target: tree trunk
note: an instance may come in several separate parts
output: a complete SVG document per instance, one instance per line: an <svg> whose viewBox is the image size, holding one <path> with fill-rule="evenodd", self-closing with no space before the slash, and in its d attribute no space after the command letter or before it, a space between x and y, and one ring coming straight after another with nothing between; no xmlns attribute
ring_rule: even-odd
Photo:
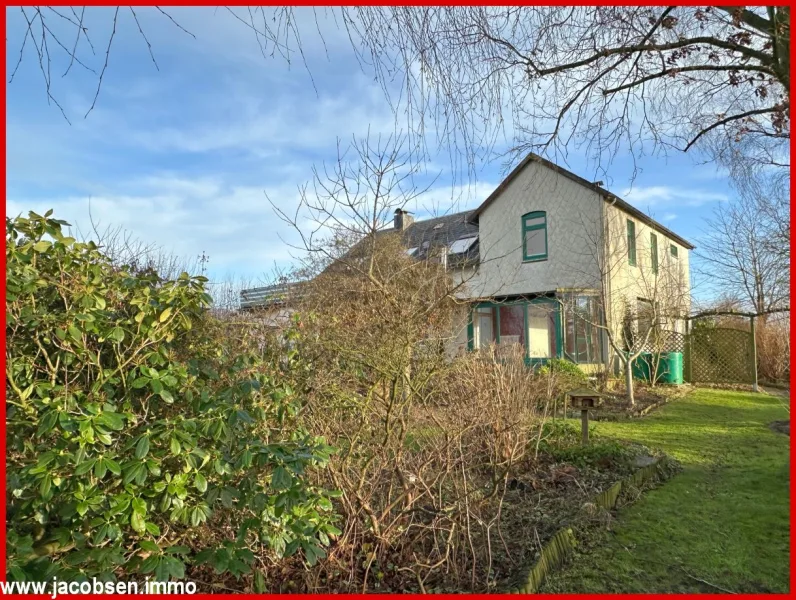
<svg viewBox="0 0 796 600"><path fill-rule="evenodd" d="M631 365L632 361L628 359L625 362L626 393L626 398L630 407L635 405L632 371Z"/></svg>

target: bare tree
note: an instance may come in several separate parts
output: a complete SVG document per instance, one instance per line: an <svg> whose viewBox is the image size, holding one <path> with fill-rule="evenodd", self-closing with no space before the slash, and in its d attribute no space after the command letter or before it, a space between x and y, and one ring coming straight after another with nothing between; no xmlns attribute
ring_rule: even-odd
<svg viewBox="0 0 796 600"><path fill-rule="evenodd" d="M183 272L195 275L205 275L209 257L204 253L195 257L180 256L156 243L146 242L120 224L104 224L94 218L89 207L89 228L84 232L79 225L75 226L75 236L82 240L95 242L115 264L129 268L136 272L148 271L155 273L163 280L174 280Z"/></svg>
<svg viewBox="0 0 796 600"><path fill-rule="evenodd" d="M789 208L787 200L774 190L771 196L757 186L747 188L744 193L733 200L717 207L712 218L708 220L699 254L703 263L699 273L715 288L716 294L739 298L743 307L759 314L789 305L790 263L789 238Z"/></svg>
<svg viewBox="0 0 796 600"><path fill-rule="evenodd" d="M19 8L24 24L24 33L18 49L18 55L10 76L9 83L13 82L19 69L26 61L33 63L40 73L48 103L54 103L66 120L71 121L53 90L54 69L65 68L60 77L67 77L73 69L81 69L91 74L96 80L96 87L92 102L84 116L87 116L95 107L101 91L118 31L125 24L136 28L146 46L148 54L155 68L159 69L152 46L139 19L139 15L134 7L114 7L107 17L100 20L107 25L101 35L101 43L95 36L96 46L92 40L95 30L89 31L91 7L36 6ZM186 30L167 12L158 6L153 8L176 27L189 36L195 37ZM94 11L102 11L102 8L94 7Z"/></svg>
<svg viewBox="0 0 796 600"><path fill-rule="evenodd" d="M699 145L707 149L711 139L742 153L769 156L772 165L788 164L790 7L527 7L351 7L332 11L331 19L346 30L365 70L375 75L392 101L397 85L411 132L423 135L433 127L447 150L464 152L472 164L475 154L487 155L501 137L509 138L512 159L534 149L565 156L580 143L597 158L611 156L628 145L632 152L671 148L686 150ZM81 43L90 44L83 23L85 9L68 12L48 7L22 10L27 26L19 57L21 63L28 39L32 45L50 98L49 51L57 46L70 64L85 64L78 51ZM227 10L255 36L264 56L304 59L302 39L322 33L317 12L310 31L302 31L293 9L256 7L246 12ZM114 12L104 62L98 73L98 94L121 11ZM51 18L62 20L74 30L74 41L55 36ZM133 9L128 9L151 54L152 49Z"/></svg>
<svg viewBox="0 0 796 600"><path fill-rule="evenodd" d="M582 227L586 238L582 251L591 266L587 271L575 264L571 265L582 282L582 291L576 296L583 305L565 297L562 301L562 309L573 314L575 328L580 323L593 333L601 332L607 342L606 366L612 371L618 363L624 376L626 399L630 407L635 404L633 365L645 353L659 354L669 348L673 336L684 333L684 319L688 314L691 300L685 267L681 259L671 254L663 236L637 219L631 251L628 238L626 214L614 206L605 205L601 228ZM653 360L650 382L654 384L660 374L658 360ZM595 337L593 344L601 344L599 337Z"/></svg>
<svg viewBox="0 0 796 600"><path fill-rule="evenodd" d="M596 156L617 151L623 143L640 150L647 144L688 150L708 134L720 131L727 137L748 136L787 139L789 135L789 9L784 7L531 7L353 8L347 21L382 81L391 82L397 69L415 107L440 107L434 116L451 130L464 133L463 141L472 148L483 144L510 119L516 128L514 155L541 149L567 154L571 142L584 142Z"/></svg>
<svg viewBox="0 0 796 600"><path fill-rule="evenodd" d="M301 285L290 299L298 332L293 344L312 365L300 387L307 390L307 417L309 425L342 451L328 465L329 484L342 492L340 501L345 527L334 549L339 567L323 576L308 572L312 590L324 586L365 591L375 588L374 569L386 563L396 564L395 577L424 591L448 577L461 588L487 589L494 556L492 544L502 543L501 508L511 473L538 440L547 411L549 381L535 376L519 355L497 362L477 353L451 361L447 349L457 323L465 277L454 277L447 267L447 249L426 247L423 255L408 253L400 227L388 226L394 215L424 191L414 185L414 172L401 135L384 138L357 140L340 152L336 163L313 170L313 181L302 189L301 200L293 215L273 207L299 233L306 257L300 268Z"/></svg>

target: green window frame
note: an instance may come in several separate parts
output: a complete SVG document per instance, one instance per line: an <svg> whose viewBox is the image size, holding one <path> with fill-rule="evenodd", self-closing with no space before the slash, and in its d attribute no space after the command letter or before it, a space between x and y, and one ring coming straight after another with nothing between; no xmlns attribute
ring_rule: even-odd
<svg viewBox="0 0 796 600"><path fill-rule="evenodd" d="M628 262L630 266L636 266L636 243L635 222L629 219L627 221L627 233L628 255Z"/></svg>
<svg viewBox="0 0 796 600"><path fill-rule="evenodd" d="M547 260L548 254L547 220L545 211L533 211L522 216L522 236L523 258L523 262ZM529 254L527 239L528 232L543 231L544 237L544 253Z"/></svg>
<svg viewBox="0 0 796 600"><path fill-rule="evenodd" d="M656 234L651 232L650 237L651 262L652 272L657 275L658 272L658 247L657 238Z"/></svg>
<svg viewBox="0 0 796 600"><path fill-rule="evenodd" d="M576 364L604 364L607 351L605 333L603 327L605 323L605 317L598 297L590 295L568 294L564 297L562 322L563 344L564 342L563 354L566 359Z"/></svg>
<svg viewBox="0 0 796 600"><path fill-rule="evenodd" d="M674 244L670 245L670 252L672 257L676 259L678 258L678 249Z"/></svg>
<svg viewBox="0 0 796 600"><path fill-rule="evenodd" d="M495 343L499 345L501 341L501 307L523 306L524 356L526 364L531 365L546 364L550 358L564 358L564 347L562 327L562 310L555 299L547 298L536 298L528 300L509 302L479 302L470 305L467 329L468 340L467 347L470 352L478 350L475 343L474 321L479 308L491 308L495 311L494 316L494 331ZM554 356L546 358L531 358L530 353L530 342L528 334L528 307L537 305L549 306L554 315Z"/></svg>

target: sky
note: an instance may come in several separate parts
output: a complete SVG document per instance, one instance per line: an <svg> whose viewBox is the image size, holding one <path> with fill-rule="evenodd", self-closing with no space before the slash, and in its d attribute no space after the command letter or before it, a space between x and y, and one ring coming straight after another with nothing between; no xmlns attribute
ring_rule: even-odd
<svg viewBox="0 0 796 600"><path fill-rule="evenodd" d="M87 68L70 62L64 50L51 40L50 91L66 115L49 99L35 49L28 39L18 70L7 87L7 215L54 209L54 215L88 231L92 220L102 228L119 225L144 242L189 259L207 255L207 274L213 280L234 279L261 284L293 262L298 235L276 215L271 202L289 214L297 205L300 187L312 179L313 168L335 162L339 146L358 136L388 136L401 127L376 80L357 61L347 37L323 9L318 13L322 40L310 9L298 9L305 57L294 55L289 65L281 56L271 57L245 23L246 9L176 8L167 10L179 26L154 8L136 8L137 22L129 8L121 9L96 105L90 112L112 29L113 9L87 8L85 21L95 51L81 39L78 55ZM619 154L607 175L593 176L597 168L571 151L565 166L587 179L605 179L605 186L699 247L706 215L732 195L725 174L694 156L681 154L635 159ZM506 171L505 160L486 157L465 180L451 165L448 149L442 148L425 163L418 185L429 190L409 206L419 218L477 207L500 182ZM7 69L14 72L27 26L19 9L8 7ZM74 43L73 27L59 15L48 13L45 20L66 47Z"/></svg>

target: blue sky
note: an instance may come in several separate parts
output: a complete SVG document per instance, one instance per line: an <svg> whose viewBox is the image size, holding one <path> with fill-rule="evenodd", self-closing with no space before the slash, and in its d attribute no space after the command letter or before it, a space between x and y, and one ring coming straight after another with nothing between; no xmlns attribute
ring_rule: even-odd
<svg viewBox="0 0 796 600"><path fill-rule="evenodd" d="M56 216L87 228L89 211L103 225L121 225L143 240L185 257L209 255L208 273L212 279L234 278L256 281L291 263L291 249L281 240L296 240L289 228L276 217L265 194L288 213L298 200L298 186L312 178L312 165L335 160L338 138L347 141L354 135L393 133L396 121L379 85L358 65L346 36L321 14L324 42L319 41L311 14L299 11L309 72L297 56L290 66L280 58L264 57L253 33L224 8L169 9L169 13L196 38L186 35L153 8L136 10L160 68L156 70L130 12L122 11L97 107L84 119L96 90L96 76L74 65L67 77L61 77L69 61L52 50L52 93L65 109L71 125L47 99L41 74L30 43L15 79L7 88L7 214L54 208ZM698 246L704 217L731 194L726 177L713 166L699 164L699 156L644 157L634 162L622 155L612 163L608 180L573 151L566 166L586 178L606 180L606 186ZM501 160L483 161L470 184L452 189L450 164L444 148L427 165L430 173L439 173L431 191L413 207L421 217L428 212L449 212L477 206L501 180L505 167ZM110 9L91 8L86 22L97 54L86 47L81 55L89 68L101 69L110 28ZM7 62L10 74L16 61L25 26L18 9L8 8Z"/></svg>

